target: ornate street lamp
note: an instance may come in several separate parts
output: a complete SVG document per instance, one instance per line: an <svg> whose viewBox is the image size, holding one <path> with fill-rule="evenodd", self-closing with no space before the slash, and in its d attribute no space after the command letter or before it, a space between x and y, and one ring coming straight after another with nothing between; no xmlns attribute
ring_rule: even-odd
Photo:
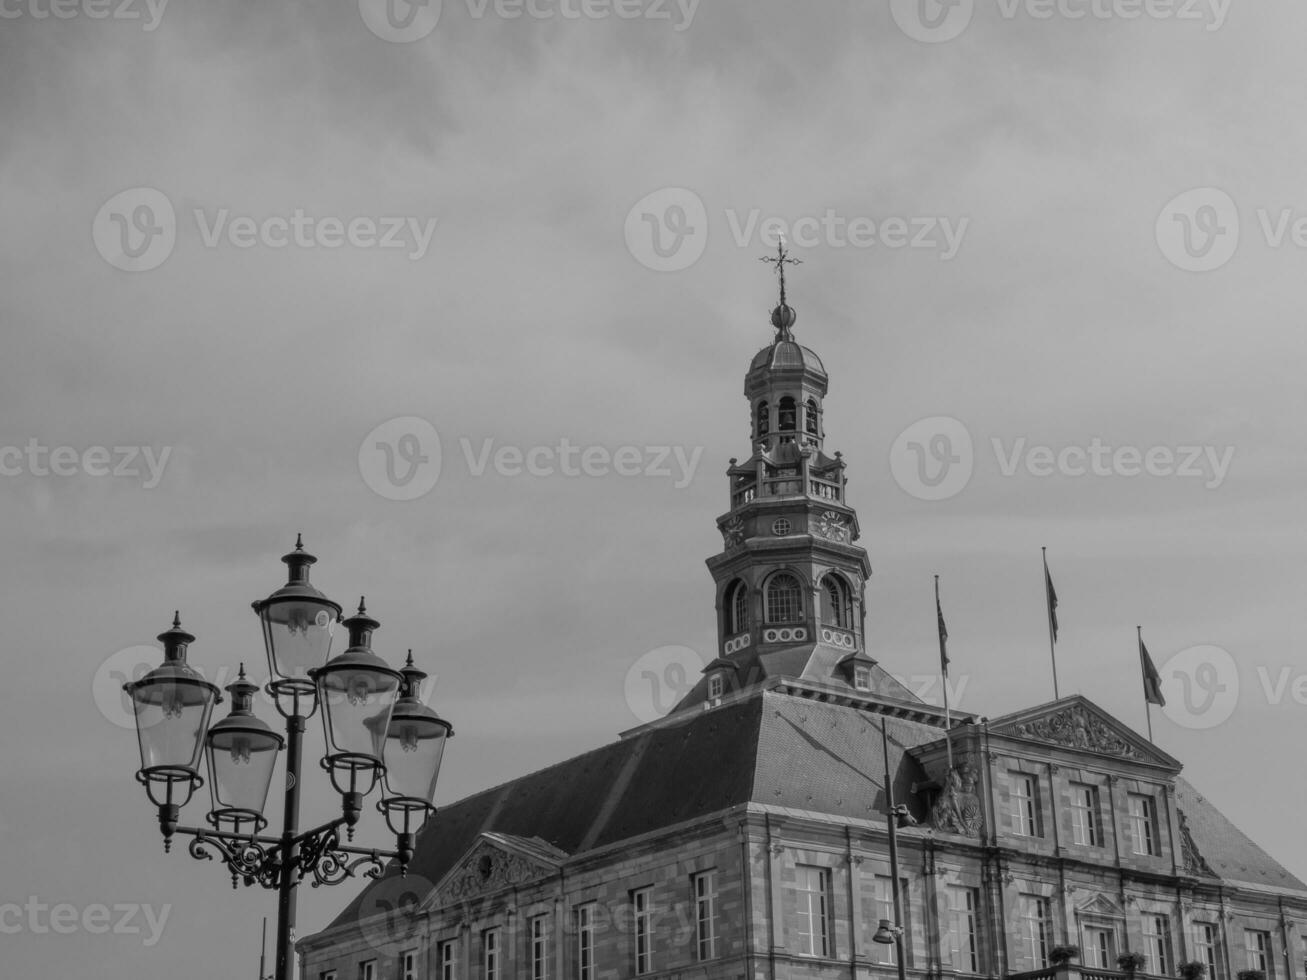
<svg viewBox="0 0 1307 980"><path fill-rule="evenodd" d="M177 826L179 811L203 782L198 770L204 735L213 707L222 698L217 686L207 681L186 662L188 646L196 637L181 628L179 613L175 613L172 627L157 637L164 645L164 662L139 680L123 685L133 704L142 766L136 776L146 789L148 798L158 807L158 816L167 851Z"/></svg>
<svg viewBox="0 0 1307 980"><path fill-rule="evenodd" d="M329 599L308 581L310 569L317 559L303 549L302 536L298 536L294 550L281 558L289 571L287 583L266 598L252 604L262 624L269 668L270 684L275 696L312 694L313 685L309 672L325 663L328 657L336 623L340 619L341 606Z"/></svg>
<svg viewBox="0 0 1307 980"><path fill-rule="evenodd" d="M314 885L337 884L357 874L379 879L392 858L404 873L413 855L415 831L428 814L449 725L416 700L416 686L425 675L409 662L402 674L370 650L372 632L380 625L363 608L347 622L351 647L328 661L333 632L342 608L309 583L309 568L316 560L298 539L294 550L283 558L289 569L288 583L253 606L262 624L270 675L267 688L285 722L285 739L253 714L253 697L258 689L243 672L227 689L233 698L230 714L208 728L213 707L221 698L218 688L186 663L186 651L195 637L181 629L179 617L161 637L165 662L138 681L124 685L135 711L142 763L137 776L157 809L167 851L176 832L193 837L188 849L196 859L222 858L235 883L258 884L279 892L276 980L292 978L297 884L311 874ZM343 815L310 830L299 830L302 736L321 700L327 749L322 761L343 801ZM351 838L364 798L385 775L392 737L401 755L381 806L397 842L395 851L351 846L340 839L342 826ZM277 756L286 747L286 784L281 835L264 835L266 800ZM206 748L212 807L205 827L178 827L179 812L202 783L199 758ZM398 713L391 715L402 683L407 694Z"/></svg>
<svg viewBox="0 0 1307 980"><path fill-rule="evenodd" d="M208 820L216 829L227 829L239 834L243 825L248 825L251 832L261 831L267 823L263 813L278 753L285 744L285 739L252 713L252 700L259 687L246 679L244 664L241 664L238 679L226 688L233 700L230 714L211 728L206 738L212 805Z"/></svg>
<svg viewBox="0 0 1307 980"><path fill-rule="evenodd" d="M386 817L388 826L397 837L399 852L411 854L415 835L434 809L432 801L447 738L454 734L451 725L420 700L421 684L427 675L415 666L410 649L402 674L400 697L393 710L385 742L383 759L385 766L383 799L378 805Z"/></svg>

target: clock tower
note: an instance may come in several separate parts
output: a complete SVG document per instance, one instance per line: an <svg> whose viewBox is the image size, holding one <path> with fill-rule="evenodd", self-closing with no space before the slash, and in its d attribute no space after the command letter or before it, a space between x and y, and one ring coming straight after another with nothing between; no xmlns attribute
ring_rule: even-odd
<svg viewBox="0 0 1307 980"><path fill-rule="evenodd" d="M775 265L780 281L780 301L770 316L775 338L751 360L743 388L750 409L752 453L744 462L732 458L728 470L729 510L717 520L724 549L706 562L716 587L717 651L702 680L681 703L683 707L717 703L724 697L779 675L835 689L834 693L884 695L917 701L866 653L866 583L872 571L866 550L859 544L858 517L846 498L845 463L840 453L826 453L823 405L829 378L819 355L793 338L797 315L785 298L785 266L793 263L782 242L775 257L765 259Z"/></svg>

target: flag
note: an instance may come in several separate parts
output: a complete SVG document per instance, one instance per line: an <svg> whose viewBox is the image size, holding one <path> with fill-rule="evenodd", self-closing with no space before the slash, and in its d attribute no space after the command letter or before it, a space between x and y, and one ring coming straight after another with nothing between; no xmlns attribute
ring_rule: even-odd
<svg viewBox="0 0 1307 980"><path fill-rule="evenodd" d="M948 634L940 603L937 579L936 584L937 616L937 620L939 639L941 670L942 674L947 675L948 666L950 662L947 652L947 645Z"/></svg>
<svg viewBox="0 0 1307 980"><path fill-rule="evenodd" d="M1050 628L1054 642L1056 642L1058 633L1058 624L1057 613L1058 601L1056 592L1050 575L1045 556L1044 567L1046 583L1046 597Z"/></svg>
<svg viewBox="0 0 1307 980"><path fill-rule="evenodd" d="M1161 678L1153 663L1140 634L1139 647L1145 697L1146 702L1160 706L1165 706L1166 702L1161 690Z"/></svg>

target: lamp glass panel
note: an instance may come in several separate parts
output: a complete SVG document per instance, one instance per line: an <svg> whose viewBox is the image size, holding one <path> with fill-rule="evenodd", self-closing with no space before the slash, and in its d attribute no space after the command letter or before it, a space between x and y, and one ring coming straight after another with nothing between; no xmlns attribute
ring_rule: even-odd
<svg viewBox="0 0 1307 980"><path fill-rule="evenodd" d="M171 766L197 770L203 748L203 734L207 727L215 698L211 690L202 685L161 680L147 683L133 692L133 706L135 712L142 767Z"/></svg>
<svg viewBox="0 0 1307 980"><path fill-rule="evenodd" d="M309 670L324 664L328 658L336 621L335 609L325 602L311 599L291 599L270 602L261 613L270 664L270 670L274 677L285 679L307 679Z"/></svg>
<svg viewBox="0 0 1307 980"><path fill-rule="evenodd" d="M398 677L369 668L327 669L318 676L320 698L324 703L324 717L329 748L334 753L347 753L371 756L381 761L388 725L398 689Z"/></svg>
<svg viewBox="0 0 1307 980"><path fill-rule="evenodd" d="M391 795L420 799L430 802L433 798L448 731L445 726L425 718L408 719L401 717L392 719L385 747L386 785Z"/></svg>
<svg viewBox="0 0 1307 980"><path fill-rule="evenodd" d="M211 734L209 741L211 771L213 778L213 795L215 806L263 812L280 744L275 738L265 734L228 730L222 730Z"/></svg>

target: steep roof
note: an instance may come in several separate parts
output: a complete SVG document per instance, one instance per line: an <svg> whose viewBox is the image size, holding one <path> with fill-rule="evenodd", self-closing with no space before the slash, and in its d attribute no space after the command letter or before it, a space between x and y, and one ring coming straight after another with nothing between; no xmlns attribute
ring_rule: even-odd
<svg viewBox="0 0 1307 980"><path fill-rule="evenodd" d="M854 709L765 689L711 711L687 713L670 724L649 727L618 741L443 807L419 836L409 877L435 885L485 833L534 841L534 846L574 855L750 802L864 819L883 811L884 769L878 723ZM905 748L938 738L939 728L890 716L886 722L897 799L907 801L911 784L924 775ZM327 928L334 928L354 921L367 893L366 888Z"/></svg>
<svg viewBox="0 0 1307 980"><path fill-rule="evenodd" d="M1198 852L1214 874L1231 883L1264 886L1307 892L1307 886L1250 839L1222 814L1185 779L1181 777L1176 779L1176 803L1184 818L1184 822Z"/></svg>

